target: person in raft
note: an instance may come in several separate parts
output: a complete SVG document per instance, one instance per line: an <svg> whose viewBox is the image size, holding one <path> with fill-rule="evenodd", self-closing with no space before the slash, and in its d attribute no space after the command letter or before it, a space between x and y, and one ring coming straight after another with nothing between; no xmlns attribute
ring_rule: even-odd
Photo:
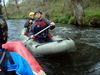
<svg viewBox="0 0 100 75"><path fill-rule="evenodd" d="M4 16L0 16L0 75L35 75L32 71L29 65L25 59L23 58L18 54L14 52L8 52L7 49L2 48L2 45L6 43L7 42L8 34L8 27L6 22L4 18L2 17Z"/></svg>
<svg viewBox="0 0 100 75"><path fill-rule="evenodd" d="M24 33L24 35L28 36L30 32L32 24L34 20L34 12L30 12L29 15L29 17L24 26L25 30L26 29Z"/></svg>
<svg viewBox="0 0 100 75"><path fill-rule="evenodd" d="M49 42L53 41L52 40L50 32L49 34L49 29L51 29L51 30L55 28L55 23L48 20L42 17L43 16L41 11L36 11L34 14L35 19L32 25L31 33L32 32L31 38L32 38L36 41L40 43ZM37 33L40 31L49 26L50 24L50 28L48 29L47 29L41 33L36 36L33 35Z"/></svg>

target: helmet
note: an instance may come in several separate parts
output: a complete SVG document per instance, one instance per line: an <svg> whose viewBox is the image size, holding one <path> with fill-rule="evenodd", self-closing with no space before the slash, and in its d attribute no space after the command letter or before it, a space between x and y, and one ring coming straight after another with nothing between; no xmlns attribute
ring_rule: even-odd
<svg viewBox="0 0 100 75"><path fill-rule="evenodd" d="M0 45L1 45L7 42L8 32L8 27L6 22L4 18L0 16Z"/></svg>
<svg viewBox="0 0 100 75"><path fill-rule="evenodd" d="M30 12L29 15L30 18L33 14L34 16L34 12Z"/></svg>

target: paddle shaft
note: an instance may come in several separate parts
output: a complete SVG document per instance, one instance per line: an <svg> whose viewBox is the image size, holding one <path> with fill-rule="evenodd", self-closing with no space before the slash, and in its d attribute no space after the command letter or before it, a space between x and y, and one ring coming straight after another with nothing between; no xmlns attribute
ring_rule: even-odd
<svg viewBox="0 0 100 75"><path fill-rule="evenodd" d="M37 36L38 35L44 31L51 27L51 25L48 26L42 30L33 35L33 36ZM28 38L28 39L23 42L25 43L27 41L31 39L32 38Z"/></svg>
<svg viewBox="0 0 100 75"><path fill-rule="evenodd" d="M35 36L39 35L41 33L51 27L51 25L48 26L42 30L35 34L33 35Z"/></svg>

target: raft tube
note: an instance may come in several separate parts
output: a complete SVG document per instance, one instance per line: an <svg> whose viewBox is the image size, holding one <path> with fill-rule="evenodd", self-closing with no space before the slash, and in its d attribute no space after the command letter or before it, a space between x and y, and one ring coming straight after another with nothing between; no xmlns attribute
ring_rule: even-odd
<svg viewBox="0 0 100 75"><path fill-rule="evenodd" d="M65 52L75 52L75 45L74 41L70 38L66 38L66 39L59 36L53 36L52 38L53 42L40 43L35 41L35 40L32 39L28 40L26 40L30 38L25 35L24 36L24 31L26 30L23 30L21 34L20 39L32 53L39 54L37 53L42 54L53 54Z"/></svg>
<svg viewBox="0 0 100 75"><path fill-rule="evenodd" d="M14 42L11 41L7 42L7 43L3 45L3 49L4 48L8 49L9 52L15 52L22 56L25 60L26 58L26 60L29 64L34 74L35 72L35 75L46 75L46 74L43 70L42 68L36 60L30 53L26 48L22 42L18 41L12 41Z"/></svg>

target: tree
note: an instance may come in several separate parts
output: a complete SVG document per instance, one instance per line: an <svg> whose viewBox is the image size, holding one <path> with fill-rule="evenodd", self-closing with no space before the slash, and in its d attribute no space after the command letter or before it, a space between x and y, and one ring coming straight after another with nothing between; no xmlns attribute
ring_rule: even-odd
<svg viewBox="0 0 100 75"><path fill-rule="evenodd" d="M47 7L47 4L48 0L43 0L43 2Z"/></svg>
<svg viewBox="0 0 100 75"><path fill-rule="evenodd" d="M9 18L8 16L7 9L5 4L5 0L3 0L3 2L5 10L6 17Z"/></svg>
<svg viewBox="0 0 100 75"><path fill-rule="evenodd" d="M20 9L18 4L18 0L15 0L16 7L17 7L19 13Z"/></svg>
<svg viewBox="0 0 100 75"><path fill-rule="evenodd" d="M83 20L84 12L81 2L82 4L82 0L71 0L73 12L73 14L76 20L78 25L83 25Z"/></svg>
<svg viewBox="0 0 100 75"><path fill-rule="evenodd" d="M0 15L4 15L2 13L2 3L1 5L2 0L0 0Z"/></svg>
<svg viewBox="0 0 100 75"><path fill-rule="evenodd" d="M11 5L18 7L17 8L18 14L20 10L19 4L20 0L9 0L8 4Z"/></svg>
<svg viewBox="0 0 100 75"><path fill-rule="evenodd" d="M62 9L62 12L63 14L66 6L66 0L64 0L64 1Z"/></svg>

